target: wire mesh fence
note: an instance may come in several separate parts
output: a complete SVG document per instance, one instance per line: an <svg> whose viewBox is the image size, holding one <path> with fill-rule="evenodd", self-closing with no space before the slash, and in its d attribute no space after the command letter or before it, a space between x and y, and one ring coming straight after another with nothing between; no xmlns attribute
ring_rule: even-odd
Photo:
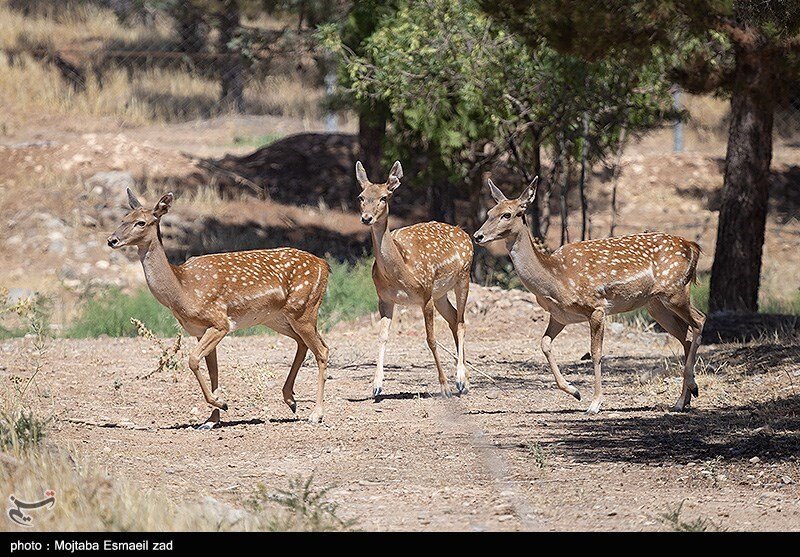
<svg viewBox="0 0 800 557"><path fill-rule="evenodd" d="M274 18L247 19L236 10L212 12L187 9L193 3L167 2L169 8L124 15L88 6L82 11L74 7L63 17L40 17L12 7L12 3L0 3L3 22L0 26L0 80L5 81L3 105L18 114L17 121L27 117L34 119L38 111L56 108L60 115L71 117L113 117L121 127L153 123L173 123L207 119L230 114L264 115L269 114L306 118L323 118L324 78L327 66L313 39L313 29L294 27L295 21L282 22ZM134 2L118 2L127 7Z"/></svg>
<svg viewBox="0 0 800 557"><path fill-rule="evenodd" d="M9 0L1 4L3 24L0 28L0 80L4 81L2 105L13 113L4 125L20 126L55 107L59 115L78 119L109 118L121 128L154 123L183 123L230 115L277 115L318 121L327 130L336 131L347 117L330 112L326 98L335 89L334 68L314 39L314 28L292 19L250 17L233 8L241 3L218 0L221 10L202 9L202 3L164 1L159 3L112 0L86 4L68 1L61 3L70 17L37 17L37 10L55 10L59 3ZM631 148L652 153L695 152L725 155L730 108L728 99L677 93L676 105L686 110L687 120L651 131ZM800 93L781 100L775 116L775 150L800 146Z"/></svg>
<svg viewBox="0 0 800 557"><path fill-rule="evenodd" d="M708 95L695 95L679 92L674 96L676 107L685 111L686 117L680 121L649 133L639 141L634 148L641 152L664 153L674 152L701 153L718 156L724 156L727 144L730 121L730 99ZM800 147L800 96L778 99L778 107L774 115L774 149L778 151Z"/></svg>

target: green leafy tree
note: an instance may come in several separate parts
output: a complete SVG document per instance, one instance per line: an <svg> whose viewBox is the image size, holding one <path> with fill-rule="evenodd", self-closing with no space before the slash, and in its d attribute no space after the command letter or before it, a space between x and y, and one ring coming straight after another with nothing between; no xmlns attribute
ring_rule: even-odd
<svg viewBox="0 0 800 557"><path fill-rule="evenodd" d="M672 76L691 91L731 95L731 118L716 245L711 279L709 311L730 310L756 311L768 201L774 114L788 87L797 87L800 50L800 1L796 0L618 0L528 1L514 0L481 0L482 7L532 45L543 37L560 52L580 56L587 60L612 59L638 64L650 60L659 49L678 54Z"/></svg>
<svg viewBox="0 0 800 557"><path fill-rule="evenodd" d="M388 149L393 155L416 163L418 177L428 185L432 217L453 222L453 198L462 193L472 203L471 220L480 218L481 190L485 172L509 157L527 179L540 172L540 148L558 141L565 147L565 160L570 160L581 140L588 148L581 150L591 161L603 158L616 143L622 128L630 128L632 132L650 128L663 118L670 103L663 71L663 61L655 59L641 72L607 61L589 63L579 57L560 55L541 40L527 45L485 16L474 1L425 0L399 3L396 11L384 15L363 30L361 37L374 26L374 31L359 42L358 52L348 45L336 28L322 30L323 42L342 59L342 86L358 102L386 105L390 118ZM586 114L591 115L589 126L582 125ZM538 218L533 218L534 232L538 233Z"/></svg>

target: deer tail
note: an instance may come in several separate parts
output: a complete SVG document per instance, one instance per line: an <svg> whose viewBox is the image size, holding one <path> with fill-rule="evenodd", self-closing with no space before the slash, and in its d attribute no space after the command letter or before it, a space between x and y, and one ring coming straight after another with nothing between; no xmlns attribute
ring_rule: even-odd
<svg viewBox="0 0 800 557"><path fill-rule="evenodd" d="M698 243L689 241L688 244L691 253L690 257L688 277L687 278L687 282L690 282L696 285L698 283L696 269L699 258L702 253L702 249Z"/></svg>

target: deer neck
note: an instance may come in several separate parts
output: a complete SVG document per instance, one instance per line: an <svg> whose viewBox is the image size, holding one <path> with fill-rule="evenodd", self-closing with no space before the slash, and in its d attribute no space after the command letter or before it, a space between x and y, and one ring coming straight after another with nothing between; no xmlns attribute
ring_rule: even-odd
<svg viewBox="0 0 800 557"><path fill-rule="evenodd" d="M371 228L371 233L374 252L378 269L385 275L394 275L406 269L406 264L392 235L388 229L388 216L385 216L374 224Z"/></svg>
<svg viewBox="0 0 800 557"><path fill-rule="evenodd" d="M515 269L523 284L533 293L537 295L553 298L557 298L560 288L559 282L552 269L551 255L546 252L542 246L536 244L527 226L523 224L517 228L516 233L509 236L505 243Z"/></svg>
<svg viewBox="0 0 800 557"><path fill-rule="evenodd" d="M139 245L138 253L149 289L158 301L163 305L173 310L180 308L184 304L185 298L183 289L173 267L168 261L159 233L159 238L151 240L147 245Z"/></svg>

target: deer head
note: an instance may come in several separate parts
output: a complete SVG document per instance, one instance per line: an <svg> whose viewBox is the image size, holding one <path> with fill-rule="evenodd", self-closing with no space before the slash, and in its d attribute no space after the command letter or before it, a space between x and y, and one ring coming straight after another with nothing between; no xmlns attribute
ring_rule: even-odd
<svg viewBox="0 0 800 557"><path fill-rule="evenodd" d="M536 194L537 176L533 180L518 198L509 200L495 185L491 179L488 180L488 186L496 205L487 212L487 219L481 227L474 235L476 242L480 245L497 240L504 239L521 226L525 226L523 219L529 204L533 202Z"/></svg>
<svg viewBox="0 0 800 557"><path fill-rule="evenodd" d="M115 249L130 245L135 246L147 244L158 238L158 225L162 216L167 213L174 199L173 193L166 193L159 201L152 210L144 208L131 190L127 189L128 199L131 211L123 217L122 222L113 234L108 238L107 242L110 247Z"/></svg>
<svg viewBox="0 0 800 557"><path fill-rule="evenodd" d="M370 225L388 216L388 200L400 185L400 180L403 175L402 167L399 161L395 162L385 183L376 184L369 181L363 166L359 160L356 164L356 177L362 189L361 193L358 198L361 211L361 220L363 224Z"/></svg>

